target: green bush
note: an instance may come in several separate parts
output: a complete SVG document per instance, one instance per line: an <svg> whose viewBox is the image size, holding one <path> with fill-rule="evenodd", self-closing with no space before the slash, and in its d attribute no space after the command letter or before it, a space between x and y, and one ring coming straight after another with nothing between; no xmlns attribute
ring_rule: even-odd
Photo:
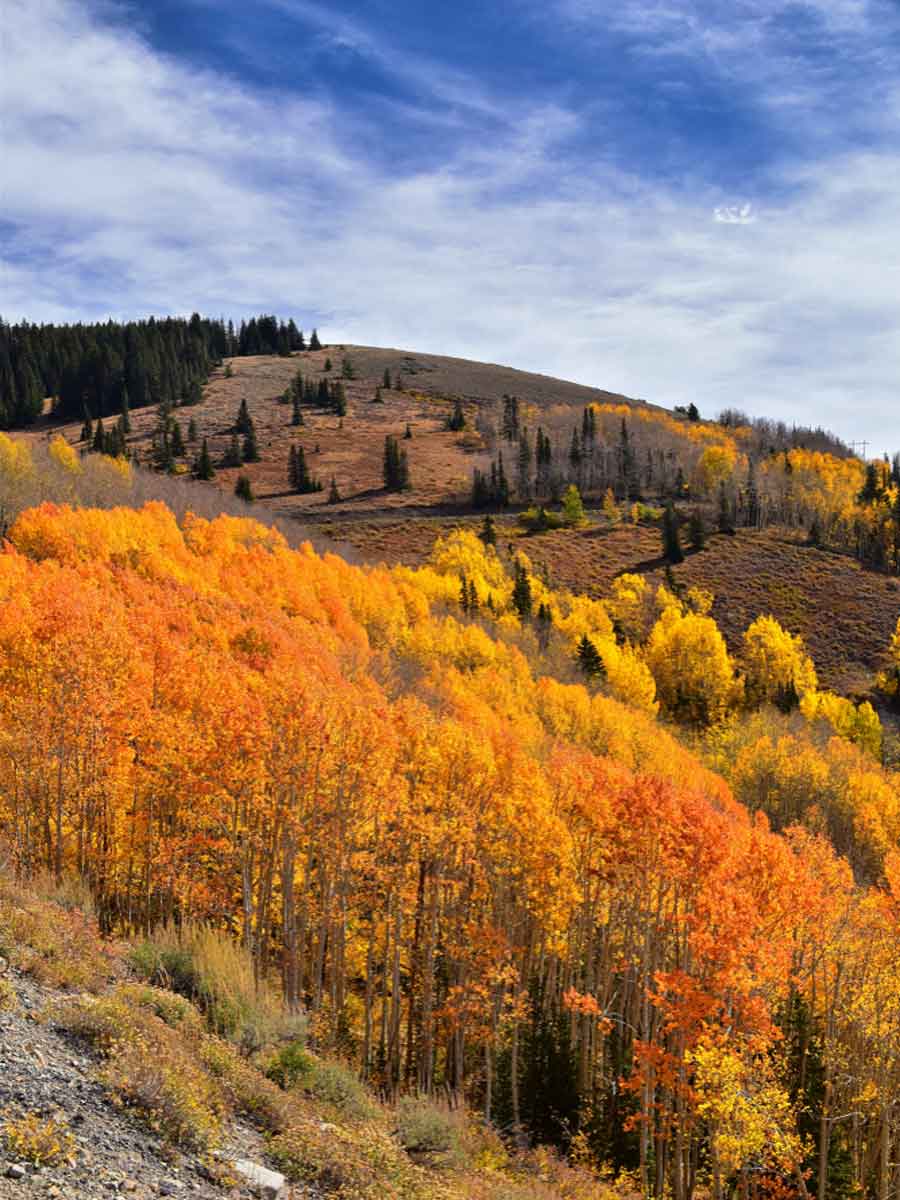
<svg viewBox="0 0 900 1200"><path fill-rule="evenodd" d="M464 1139L460 1121L449 1109L442 1107L427 1099L408 1097L401 1100L397 1112L397 1135L401 1144L411 1155L425 1157L443 1165L460 1165L464 1157Z"/></svg>
<svg viewBox="0 0 900 1200"><path fill-rule="evenodd" d="M298 1040L289 1043L278 1050L269 1062L265 1072L266 1076L284 1089L288 1090L311 1079L315 1069L315 1059L305 1049L302 1042Z"/></svg>

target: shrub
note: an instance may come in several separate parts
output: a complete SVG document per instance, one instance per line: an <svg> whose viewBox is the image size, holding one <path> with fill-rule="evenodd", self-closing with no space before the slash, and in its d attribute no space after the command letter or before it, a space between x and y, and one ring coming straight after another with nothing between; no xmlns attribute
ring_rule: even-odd
<svg viewBox="0 0 900 1200"><path fill-rule="evenodd" d="M0 954L42 983L55 988L97 992L105 986L116 969L115 948L102 942L95 922L75 910L68 911L56 903L39 900L30 895L19 894L12 886L0 885Z"/></svg>
<svg viewBox="0 0 900 1200"><path fill-rule="evenodd" d="M103 1082L110 1092L126 1105L135 1109L142 1118L169 1143L187 1150L203 1152L212 1148L218 1140L225 1104L221 1092L189 1051L173 1037L152 1036L132 1039L126 1046L117 1046L102 1074Z"/></svg>
<svg viewBox="0 0 900 1200"><path fill-rule="evenodd" d="M383 1130L369 1123L353 1131L303 1120L269 1142L269 1154L289 1179L313 1185L323 1196L338 1196L343 1200L381 1200L388 1196L401 1200L428 1200L436 1195L423 1170L414 1166L393 1139Z"/></svg>
<svg viewBox="0 0 900 1200"><path fill-rule="evenodd" d="M459 1117L446 1108L424 1098L407 1097L401 1100L397 1112L397 1132L400 1143L410 1154L430 1159L434 1164L449 1165L459 1165L463 1159L463 1130Z"/></svg>
<svg viewBox="0 0 900 1200"><path fill-rule="evenodd" d="M301 1041L297 1040L289 1043L278 1050L270 1061L265 1072L266 1076L280 1087L287 1090L310 1079L315 1069L315 1059L305 1049Z"/></svg>
<svg viewBox="0 0 900 1200"><path fill-rule="evenodd" d="M352 1120L370 1120L375 1116L377 1109L362 1083L354 1072L342 1064L333 1062L323 1062L319 1060L316 1064L307 1089L315 1098L332 1106L343 1116Z"/></svg>
<svg viewBox="0 0 900 1200"><path fill-rule="evenodd" d="M207 1071L218 1080L232 1109L241 1114L266 1131L274 1133L283 1131L289 1123L290 1108L288 1099L278 1086L237 1053L233 1046L219 1038L209 1037L204 1040L200 1050L200 1059Z"/></svg>
<svg viewBox="0 0 900 1200"><path fill-rule="evenodd" d="M35 1113L27 1113L20 1117L8 1116L3 1125L2 1132L7 1153L16 1158L41 1166L73 1165L77 1156L77 1145L63 1118L52 1116L44 1118Z"/></svg>
<svg viewBox="0 0 900 1200"><path fill-rule="evenodd" d="M8 979L0 977L0 1011L13 1011L18 1005L18 999L15 989Z"/></svg>
<svg viewBox="0 0 900 1200"><path fill-rule="evenodd" d="M257 982L249 954L227 934L204 925L187 923L181 926L169 925L162 928L150 939L139 944L131 953L131 962L140 975L149 982L170 988L198 1004L205 1014L210 1030L237 1043L249 1054L276 1038L296 1029L302 1018L285 1016L279 996L265 985Z"/></svg>

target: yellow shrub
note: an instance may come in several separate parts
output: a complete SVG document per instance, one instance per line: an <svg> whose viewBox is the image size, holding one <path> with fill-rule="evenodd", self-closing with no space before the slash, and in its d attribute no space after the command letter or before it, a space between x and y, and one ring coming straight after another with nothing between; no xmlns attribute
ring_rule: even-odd
<svg viewBox="0 0 900 1200"><path fill-rule="evenodd" d="M35 1113L27 1113L20 1117L8 1116L1 1127L7 1153L12 1157L30 1162L38 1166L73 1165L77 1156L77 1143L69 1131L64 1118L52 1116L44 1118Z"/></svg>

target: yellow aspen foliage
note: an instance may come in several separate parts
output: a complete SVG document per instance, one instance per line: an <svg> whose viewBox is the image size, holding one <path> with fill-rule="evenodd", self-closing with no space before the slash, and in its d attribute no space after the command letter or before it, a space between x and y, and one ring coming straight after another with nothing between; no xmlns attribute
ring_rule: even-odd
<svg viewBox="0 0 900 1200"><path fill-rule="evenodd" d="M888 695L894 697L900 696L900 619L898 619L897 625L890 642L888 650L888 664L878 677L877 682L880 689Z"/></svg>
<svg viewBox="0 0 900 1200"><path fill-rule="evenodd" d="M824 721L840 736L858 745L874 758L880 760L881 756L883 732L879 717L869 702L865 701L856 706L852 701L829 692L810 691L801 701L801 711L809 722Z"/></svg>
<svg viewBox="0 0 900 1200"><path fill-rule="evenodd" d="M665 714L678 721L697 726L709 726L722 720L741 699L742 683L737 677L723 637L712 618L691 613L683 614L675 607L665 609L653 628L645 649L645 660L656 682L657 694Z"/></svg>
<svg viewBox="0 0 900 1200"><path fill-rule="evenodd" d="M771 1076L766 1062L750 1047L739 1048L705 1042L689 1052L687 1057L694 1070L693 1084L697 1099L697 1111L708 1123L714 1172L719 1195L721 1183L750 1163L793 1174L803 1159L803 1146L796 1132L790 1099L786 1091Z"/></svg>
<svg viewBox="0 0 900 1200"><path fill-rule="evenodd" d="M655 715L659 708L656 698L656 684L649 668L632 646L626 644L621 646L610 640L597 643L597 649L602 660L609 689L615 698L637 709Z"/></svg>
<svg viewBox="0 0 900 1200"><path fill-rule="evenodd" d="M789 633L770 615L757 618L744 633L742 663L745 675L747 700L752 703L772 702L784 709L792 707L808 693L816 690L818 681L812 660L806 652L802 639Z"/></svg>
<svg viewBox="0 0 900 1200"><path fill-rule="evenodd" d="M738 453L732 444L709 445L702 451L694 469L692 477L692 488L694 492L707 496L732 476L738 461Z"/></svg>
<svg viewBox="0 0 900 1200"><path fill-rule="evenodd" d="M81 461L76 451L61 435L57 435L50 442L49 451L50 459L58 465L61 469L70 474L75 475L82 474Z"/></svg>
<svg viewBox="0 0 900 1200"><path fill-rule="evenodd" d="M645 578L638 574L624 573L615 578L612 585L612 595L605 602L606 606L615 628L624 637L635 644L643 641L654 620L653 594Z"/></svg>

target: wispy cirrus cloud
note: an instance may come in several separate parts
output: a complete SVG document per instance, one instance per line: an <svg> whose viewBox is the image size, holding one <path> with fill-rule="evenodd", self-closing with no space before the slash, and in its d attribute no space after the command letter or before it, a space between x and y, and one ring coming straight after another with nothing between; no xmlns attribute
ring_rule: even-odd
<svg viewBox="0 0 900 1200"><path fill-rule="evenodd" d="M0 310L8 318L56 319L197 310L238 315L265 307L324 327L329 337L456 353L563 375L667 403L697 402L705 413L733 403L761 413L819 422L892 448L895 381L900 370L900 304L894 284L900 256L894 231L900 188L900 158L888 141L777 162L739 199L717 181L713 164L673 184L637 154L629 168L605 152L619 134L614 113L567 102L546 89L511 97L486 138L482 115L456 111L459 125L426 164L395 169L365 149L378 124L327 89L262 89L157 49L149 39L78 0L33 0L7 36L7 71L0 82L4 163ZM392 69L413 72L416 89L426 89L432 63L406 55ZM440 87L428 104L430 114L454 107ZM491 107L494 88L473 82ZM412 92L402 103L419 109Z"/></svg>

